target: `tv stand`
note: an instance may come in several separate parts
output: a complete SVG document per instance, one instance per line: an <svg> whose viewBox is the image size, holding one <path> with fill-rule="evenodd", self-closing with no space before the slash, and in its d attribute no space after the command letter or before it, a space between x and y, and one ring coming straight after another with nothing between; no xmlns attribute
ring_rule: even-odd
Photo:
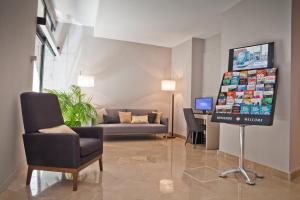
<svg viewBox="0 0 300 200"><path fill-rule="evenodd" d="M228 174L235 173L241 173L244 178L246 179L246 183L250 185L255 185L255 182L249 177L248 173L252 173L253 174L258 178L264 178L264 176L252 170L244 168L244 147L245 129L245 125L240 125L240 151L239 162L239 166L236 168L231 169L223 172L220 174L219 173L219 177L225 178Z"/></svg>

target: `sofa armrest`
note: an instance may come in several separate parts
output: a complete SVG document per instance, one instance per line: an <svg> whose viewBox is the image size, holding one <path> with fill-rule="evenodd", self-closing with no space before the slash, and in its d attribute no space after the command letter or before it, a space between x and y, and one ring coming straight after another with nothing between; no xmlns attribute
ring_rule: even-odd
<svg viewBox="0 0 300 200"><path fill-rule="evenodd" d="M75 134L63 133L53 133L49 134L41 133L32 133L28 134L23 134L23 138L26 156L27 161L28 165L35 165L52 167L56 167L77 168L80 164L80 152L79 135Z"/></svg>
<svg viewBox="0 0 300 200"><path fill-rule="evenodd" d="M160 123L164 125L168 126L168 118L166 117L162 117Z"/></svg>
<svg viewBox="0 0 300 200"><path fill-rule="evenodd" d="M101 140L102 142L103 140L103 129L100 127L72 127L72 131L73 130L77 133L78 133L81 138L96 138Z"/></svg>

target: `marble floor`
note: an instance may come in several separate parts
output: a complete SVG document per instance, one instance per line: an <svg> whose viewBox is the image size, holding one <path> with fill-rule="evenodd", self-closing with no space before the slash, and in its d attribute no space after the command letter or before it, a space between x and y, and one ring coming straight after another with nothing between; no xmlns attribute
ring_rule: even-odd
<svg viewBox="0 0 300 200"><path fill-rule="evenodd" d="M243 179L238 175L232 175L224 179L218 177L218 171L225 169L230 168L236 165L233 161L229 161L217 155L217 151L211 150L207 150L201 145L194 146L190 145L185 146L183 139L171 139L167 140L159 137L147 136L141 137L127 137L107 138L104 144L104 171L100 174L98 163L95 163L84 170L80 173L78 191L72 193L72 177L68 174L39 171L34 171L30 187L26 187L25 183L26 169L20 172L17 177L0 196L0 200L13 200L36 199L50 200L54 199L65 200L156 200L164 199L169 200L263 200L300 200L300 179L296 179L292 183L266 174L264 179L256 179L256 186L250 186L245 184Z"/></svg>

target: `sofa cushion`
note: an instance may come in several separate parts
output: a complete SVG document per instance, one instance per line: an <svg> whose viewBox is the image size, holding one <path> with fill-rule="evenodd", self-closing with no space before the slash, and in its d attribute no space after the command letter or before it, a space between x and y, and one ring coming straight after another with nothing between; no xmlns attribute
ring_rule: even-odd
<svg viewBox="0 0 300 200"><path fill-rule="evenodd" d="M148 122L151 123L155 123L156 115L158 114L154 113L148 113Z"/></svg>
<svg viewBox="0 0 300 200"><path fill-rule="evenodd" d="M148 120L148 115L144 115L142 116L132 116L132 120L131 123L134 124L148 124L149 123Z"/></svg>
<svg viewBox="0 0 300 200"><path fill-rule="evenodd" d="M163 113L161 112L151 112L156 114L155 123L160 124L162 116L163 116Z"/></svg>
<svg viewBox="0 0 300 200"><path fill-rule="evenodd" d="M166 125L158 124L98 124L97 126L102 128L103 130L103 134L108 135L116 135L120 134L120 135L128 133L164 133L168 132L167 127Z"/></svg>
<svg viewBox="0 0 300 200"><path fill-rule="evenodd" d="M120 110L119 115L120 123L128 123L126 124L131 123L132 117L131 112L121 112Z"/></svg>
<svg viewBox="0 0 300 200"><path fill-rule="evenodd" d="M120 120L118 116L115 116L103 115L103 123L106 124L120 123Z"/></svg>
<svg viewBox="0 0 300 200"><path fill-rule="evenodd" d="M80 138L80 156L83 157L100 150L100 140L93 138Z"/></svg>
<svg viewBox="0 0 300 200"><path fill-rule="evenodd" d="M98 117L98 123L104 123L104 119L103 116L108 114L107 113L107 112L105 108L96 108L96 110Z"/></svg>

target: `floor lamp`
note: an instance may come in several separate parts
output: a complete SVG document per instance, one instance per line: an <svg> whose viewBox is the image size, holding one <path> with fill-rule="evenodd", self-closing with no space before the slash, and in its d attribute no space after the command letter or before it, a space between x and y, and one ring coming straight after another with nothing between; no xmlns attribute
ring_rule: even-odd
<svg viewBox="0 0 300 200"><path fill-rule="evenodd" d="M174 80L162 80L161 83L161 90L163 91L167 91L172 93L172 105L171 103L172 107L171 120L171 136L168 137L173 138L174 138L174 92L176 89L176 81Z"/></svg>

